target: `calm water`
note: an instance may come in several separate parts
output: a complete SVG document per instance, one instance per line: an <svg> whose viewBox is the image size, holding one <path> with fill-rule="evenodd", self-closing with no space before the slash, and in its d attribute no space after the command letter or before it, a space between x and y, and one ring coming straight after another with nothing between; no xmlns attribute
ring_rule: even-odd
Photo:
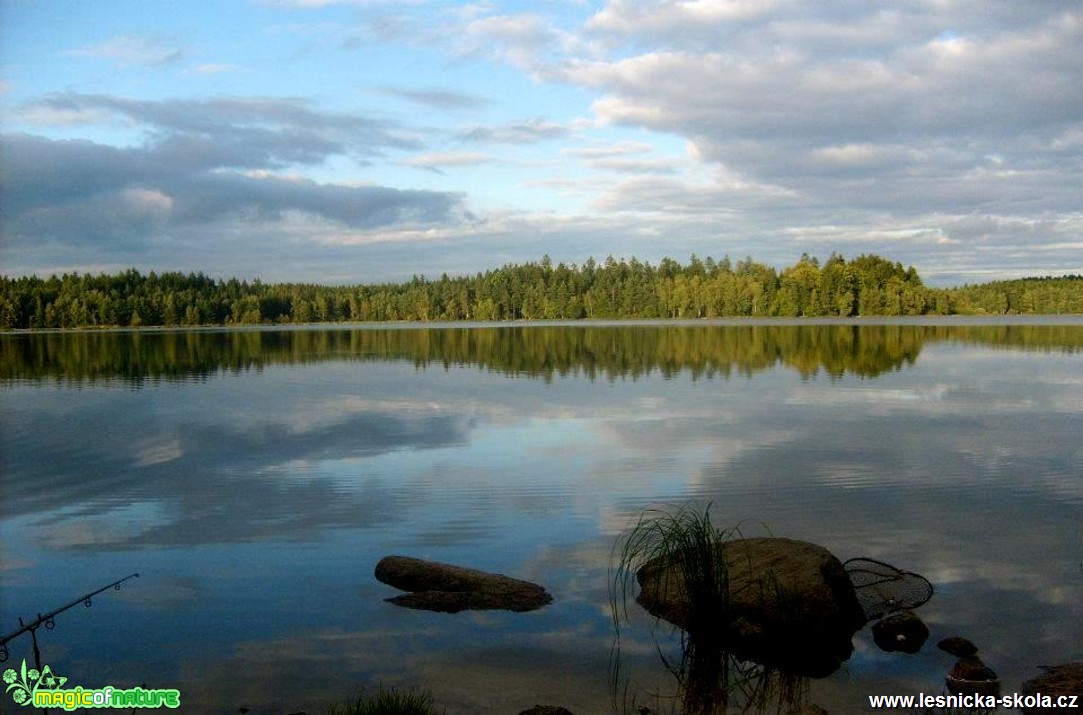
<svg viewBox="0 0 1083 715"><path fill-rule="evenodd" d="M866 555L924 574L937 592L919 612L933 633L921 654L883 654L865 630L855 636L855 654L834 676L808 684L810 699L833 713L867 711L867 693L939 692L952 659L933 645L952 633L971 638L1011 692L1040 665L1083 658L1083 319L1039 322L623 325L325 329L0 336L0 540L0 638L31 618L134 571L142 576L58 617L54 631L39 631L43 660L74 685L178 687L190 712L310 712L379 684L426 687L452 713L516 713L537 703L563 704L581 715L609 711L607 661L613 640L606 569L614 541L642 508L711 500L716 524L821 543L843 559ZM372 578L375 562L390 552L454 562L542 582L555 603L535 613L471 612L450 615L400 609L383 601L397 592ZM671 685L646 624L626 634L622 652L632 690L665 690ZM9 666L32 656L26 636L11 642Z"/></svg>

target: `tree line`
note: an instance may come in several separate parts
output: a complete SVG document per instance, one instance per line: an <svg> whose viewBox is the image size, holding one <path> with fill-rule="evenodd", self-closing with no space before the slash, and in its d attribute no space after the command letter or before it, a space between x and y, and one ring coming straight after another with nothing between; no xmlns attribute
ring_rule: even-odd
<svg viewBox="0 0 1083 715"><path fill-rule="evenodd" d="M998 281L975 285L967 285L950 291L956 312L970 314L1083 314L1083 275L1069 275L1061 277L1032 278Z"/></svg>
<svg viewBox="0 0 1083 715"><path fill-rule="evenodd" d="M430 279L417 275L408 282L344 286L213 279L201 273L141 273L132 269L113 275L67 274L49 277L0 278L0 329L36 329L94 327L236 325L371 321L496 321L556 319L767 317L880 316L969 313L1083 313L1083 276L1007 281L947 290L925 287L916 270L875 255L862 255L851 261L833 253L825 263L806 255L782 272L749 258L735 262L693 256L685 265L668 257L656 265L633 258L554 265L550 257L467 276Z"/></svg>

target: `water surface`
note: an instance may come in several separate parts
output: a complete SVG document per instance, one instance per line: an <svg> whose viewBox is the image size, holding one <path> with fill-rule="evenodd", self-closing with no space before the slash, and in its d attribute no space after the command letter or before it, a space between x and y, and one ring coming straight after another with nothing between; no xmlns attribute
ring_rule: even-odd
<svg viewBox="0 0 1083 715"><path fill-rule="evenodd" d="M773 322L325 328L0 335L0 495L0 632L134 571L141 577L57 618L55 630L39 631L43 660L74 683L180 687L184 705L202 711L309 712L380 684L427 687L449 712L514 713L538 703L560 703L580 714L609 711L607 661L613 640L606 572L613 542L645 507L710 501L716 524L821 543L843 559L867 555L926 575L937 591L919 613L933 632L924 652L909 657L878 651L867 629L855 636L855 654L838 673L809 685L811 700L832 711L866 711L868 693L938 692L952 660L932 644L953 633L975 640L1011 692L1041 664L1083 659L1083 320L1019 321ZM533 613L475 612L450 615L400 609L383 601L397 592L372 579L375 562L390 552L454 562L541 582L555 595L554 604ZM622 641L625 675L635 690L669 687L645 622ZM12 663L32 656L25 636L9 644Z"/></svg>

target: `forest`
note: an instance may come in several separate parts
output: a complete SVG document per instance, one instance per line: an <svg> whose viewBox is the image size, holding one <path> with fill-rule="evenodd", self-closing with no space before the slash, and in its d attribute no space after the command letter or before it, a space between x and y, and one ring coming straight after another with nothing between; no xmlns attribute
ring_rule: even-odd
<svg viewBox="0 0 1083 715"><path fill-rule="evenodd" d="M925 287L916 270L873 254L848 260L834 253L824 262L804 254L795 264L780 271L748 258L735 262L692 256L687 264L666 258L656 265L633 258L555 265L547 255L539 262L510 265L470 276L430 278L415 276L409 282L344 286L215 279L200 273L139 273L134 268L115 275L67 274L49 277L0 277L0 329L284 324L384 321L478 321L749 317L883 316L953 314L1083 313L1083 276L1024 279L945 289Z"/></svg>

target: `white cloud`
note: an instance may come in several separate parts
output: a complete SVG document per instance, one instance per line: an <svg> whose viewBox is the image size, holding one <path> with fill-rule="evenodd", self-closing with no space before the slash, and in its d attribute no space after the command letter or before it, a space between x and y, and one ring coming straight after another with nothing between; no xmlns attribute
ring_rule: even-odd
<svg viewBox="0 0 1083 715"><path fill-rule="evenodd" d="M612 157L594 160L589 163L593 168L623 173L646 174L672 174L677 172L678 168L675 161L658 158L643 158L639 159L617 158Z"/></svg>
<svg viewBox="0 0 1083 715"><path fill-rule="evenodd" d="M548 253L574 261L586 254L735 254L787 265L806 249L883 253L941 278L1077 266L1083 167L1083 13L1071 5L991 0L979 4L904 0L886 5L829 0L811 5L787 0L613 0L594 8L569 2L533 4L527 13L486 2L456 7L397 8L378 0L268 0L262 4L304 10L303 22L268 29L302 76L312 58L370 58L386 63L387 73L360 78L334 99L339 112L320 111L305 97L327 88L275 81L284 98L246 95L242 82L261 81L263 68L236 54L245 70L227 78L236 96L149 100L138 94L52 93L8 110L8 125L50 137L99 137L92 143L41 143L38 164L54 167L58 152L75 158L53 184L79 196L56 199L47 183L4 186L8 226L30 201L43 228L78 225L114 235L110 247L149 245L210 225L241 243L267 236L295 246L426 245L425 258L389 251L363 263L400 274L458 264L466 270ZM129 65L160 65L183 57L184 37L127 33L67 54ZM378 214L380 189L401 210L389 223L346 210L353 196ZM500 186L485 183L495 171L474 172L467 197L450 169L499 163ZM177 79L237 70L233 64L191 62ZM433 63L424 78L394 72L412 57ZM434 188L431 192L390 193L389 178ZM304 263L337 266L343 254ZM51 265L74 265L78 259L56 255ZM197 177L226 192L215 197ZM8 249L4 259L32 263ZM93 206L95 220L78 220ZM209 209L207 223L191 219Z"/></svg>
<svg viewBox="0 0 1083 715"><path fill-rule="evenodd" d="M403 161L404 165L437 171L447 168L474 166L494 162L495 158L487 154L476 152L435 152L417 155Z"/></svg>
<svg viewBox="0 0 1083 715"><path fill-rule="evenodd" d="M141 213L163 215L167 215L172 211L174 203L173 198L159 190L139 188L129 188L121 191L122 200L126 203L131 211L135 213Z"/></svg>
<svg viewBox="0 0 1083 715"><path fill-rule="evenodd" d="M193 69L194 73L202 75L213 75L237 71L239 69L236 65L227 63L205 63L197 66Z"/></svg>
<svg viewBox="0 0 1083 715"><path fill-rule="evenodd" d="M653 145L643 142L626 141L608 145L563 149L562 153L586 159L599 159L649 153L653 151Z"/></svg>
<svg viewBox="0 0 1083 715"><path fill-rule="evenodd" d="M912 158L912 150L904 146L896 145L880 145L869 143L849 143L847 144L827 146L811 150L808 156L813 162L831 166L854 168L864 168L880 166L885 164L907 162Z"/></svg>
<svg viewBox="0 0 1083 715"><path fill-rule="evenodd" d="M71 51L71 55L110 60L122 66L137 65L155 66L169 64L180 60L184 54L175 39L160 35L129 34L115 37L100 44Z"/></svg>
<svg viewBox="0 0 1083 715"><path fill-rule="evenodd" d="M434 87L424 88L412 88L384 87L382 92L420 105L438 109L455 111L466 110L477 110L486 106L490 102L477 94Z"/></svg>
<svg viewBox="0 0 1083 715"><path fill-rule="evenodd" d="M459 138L465 141L481 143L512 144L530 144L541 141L564 138L572 130L567 125L536 118L523 121L501 125L477 126L462 130L459 134Z"/></svg>
<svg viewBox="0 0 1083 715"><path fill-rule="evenodd" d="M260 0L261 4L278 7L298 9L320 9L338 5L367 7L368 6L393 4L398 5L409 5L422 4L425 0Z"/></svg>
<svg viewBox="0 0 1083 715"><path fill-rule="evenodd" d="M641 35L680 31L690 27L748 20L768 14L781 3L771 0L664 0L660 2L638 2L634 0L611 0L587 22L587 29Z"/></svg>
<svg viewBox="0 0 1083 715"><path fill-rule="evenodd" d="M497 58L522 70L540 77L547 72L551 64L568 55L589 52L590 45L577 35L559 28L539 15L486 15L468 20L463 27L457 41L460 55L464 57L488 56Z"/></svg>

